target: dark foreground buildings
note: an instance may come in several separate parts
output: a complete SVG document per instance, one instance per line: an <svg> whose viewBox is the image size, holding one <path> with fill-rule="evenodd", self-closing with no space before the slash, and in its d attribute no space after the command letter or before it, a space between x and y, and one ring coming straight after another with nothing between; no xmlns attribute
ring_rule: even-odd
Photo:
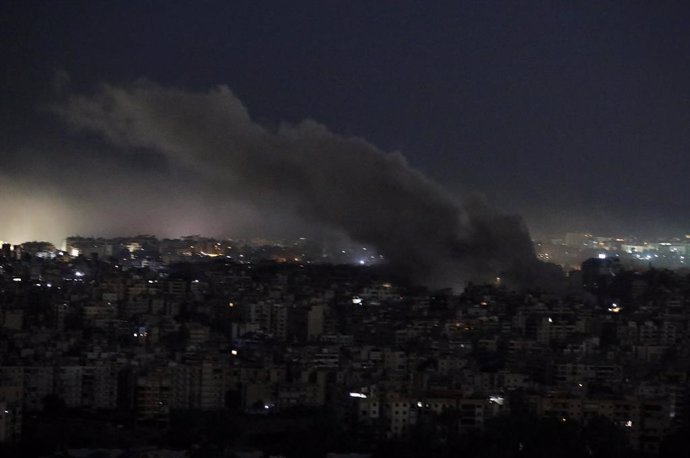
<svg viewBox="0 0 690 458"><path fill-rule="evenodd" d="M494 285L471 285L461 294L415 287L396 280L377 267L319 263L322 252L306 245L239 249L229 243L198 239L160 242L147 237L110 241L107 249L92 240L74 241L65 253L41 244L3 248L0 256L0 451L6 456L85 456L100 448L103 456L178 456L320 456L342 452L386 456L682 456L689 416L690 332L690 280L687 274L660 270L628 271L609 260L586 261L567 295L555 296L536 291L518 294Z"/></svg>

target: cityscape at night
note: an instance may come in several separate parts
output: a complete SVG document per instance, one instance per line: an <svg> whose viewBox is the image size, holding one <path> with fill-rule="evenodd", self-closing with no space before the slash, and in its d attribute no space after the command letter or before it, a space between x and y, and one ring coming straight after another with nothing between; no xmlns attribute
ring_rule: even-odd
<svg viewBox="0 0 690 458"><path fill-rule="evenodd" d="M7 0L0 3L0 304L0 458L546 458L681 458L690 450L690 54L690 3L678 1L368 1Z"/></svg>
<svg viewBox="0 0 690 458"><path fill-rule="evenodd" d="M408 456L446 456L449 452L494 456L530 454L676 456L685 451L680 433L690 414L687 373L690 355L687 300L690 289L690 270L655 268L653 264L681 261L687 241L646 243L638 254L620 240L570 233L561 240L535 244L539 258L548 256L544 248L558 246L572 264L577 256L597 255L564 272L558 291L507 288L499 275L491 284L466 283L462 289L430 289L399 275L371 248L344 244L327 246L303 237L287 242L224 240L195 236L160 240L150 235L110 238L68 237L58 249L51 242L4 243L0 254L1 346L0 377L0 439L7 448L29 456L48 456L51 451L66 450L69 456L119 455L125 449L140 456ZM563 440L573 441L567 453L561 449ZM495 444L493 434L506 434L505 440Z"/></svg>

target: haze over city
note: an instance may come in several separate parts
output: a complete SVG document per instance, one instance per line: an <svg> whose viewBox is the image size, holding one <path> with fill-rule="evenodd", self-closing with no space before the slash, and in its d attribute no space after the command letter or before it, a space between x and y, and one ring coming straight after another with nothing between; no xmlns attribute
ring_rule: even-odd
<svg viewBox="0 0 690 458"><path fill-rule="evenodd" d="M655 237L686 234L689 226L690 203L685 197L688 172L690 41L685 29L690 13L681 1L658 4L606 2L578 5L501 2L400 2L395 5L304 2L299 5L212 2L201 7L190 3L10 2L3 6L1 43L4 59L0 132L2 155L0 212L3 216L0 239L8 241L47 240L58 243L71 234L106 235L136 234L288 237L329 233L380 241L369 229L351 224L385 210L401 214L396 204L425 207L427 198L467 214L466 198L496 215L507 214L518 235L525 226L537 237L574 231ZM370 193L390 192L380 209L365 208L352 190ZM218 164L225 148L243 153L234 159ZM117 123L125 120L141 130L133 133ZM338 209L344 197L360 204ZM332 190L349 186L346 197Z"/></svg>

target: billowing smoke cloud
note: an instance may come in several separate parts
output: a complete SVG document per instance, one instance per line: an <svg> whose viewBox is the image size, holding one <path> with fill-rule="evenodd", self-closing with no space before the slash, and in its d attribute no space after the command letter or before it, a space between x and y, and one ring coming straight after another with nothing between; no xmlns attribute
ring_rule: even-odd
<svg viewBox="0 0 690 458"><path fill-rule="evenodd" d="M422 281L438 285L461 285L468 280L492 280L500 273L513 270L519 265L536 264L528 232L519 218L498 214L477 198L460 204L420 173L411 168L401 154L384 152L361 139L341 137L312 120L271 130L253 121L242 103L227 87L221 86L204 93L168 88L146 81L126 86L103 85L93 94L71 96L55 110L74 127L101 134L123 151L161 155L166 161L188 170L197 178L229 198L251 201L263 208L280 208L291 212L308 222L342 231L354 240L375 247L400 271Z"/></svg>
<svg viewBox="0 0 690 458"><path fill-rule="evenodd" d="M303 234L303 227L291 227L291 221L280 209L267 216L249 202L239 200L215 191L204 180L188 171L162 166L159 158L152 158L152 164L146 164L124 150L108 149L102 144L81 136L75 137L73 143L66 142L64 138L52 137L38 145L25 146L14 152L0 151L4 161L0 174L0 240L16 244L34 240L50 241L60 248L68 235L103 236L123 236L149 233L164 237L198 234L226 237L277 237ZM276 227L282 230L260 230L264 227Z"/></svg>

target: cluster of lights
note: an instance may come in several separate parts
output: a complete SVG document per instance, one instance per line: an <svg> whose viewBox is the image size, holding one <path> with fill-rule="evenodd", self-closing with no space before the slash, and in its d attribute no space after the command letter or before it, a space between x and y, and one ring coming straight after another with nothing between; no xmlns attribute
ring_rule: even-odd
<svg viewBox="0 0 690 458"><path fill-rule="evenodd" d="M652 256L651 254L647 254L647 255L643 257L639 254L638 255L637 253L636 258L639 259L651 260L653 257L657 258L660 257L656 254Z"/></svg>
<svg viewBox="0 0 690 458"><path fill-rule="evenodd" d="M497 395L491 395L493 396L489 396L489 402L495 404L503 406L504 404L505 401L503 396Z"/></svg>
<svg viewBox="0 0 690 458"><path fill-rule="evenodd" d="M610 307L608 309L609 312L615 313L619 313L622 309L623 308L617 305L619 304L615 303L612 303Z"/></svg>
<svg viewBox="0 0 690 458"><path fill-rule="evenodd" d="M214 253L207 253L203 251L202 251L199 253L203 256L210 257L217 257L221 255Z"/></svg>

